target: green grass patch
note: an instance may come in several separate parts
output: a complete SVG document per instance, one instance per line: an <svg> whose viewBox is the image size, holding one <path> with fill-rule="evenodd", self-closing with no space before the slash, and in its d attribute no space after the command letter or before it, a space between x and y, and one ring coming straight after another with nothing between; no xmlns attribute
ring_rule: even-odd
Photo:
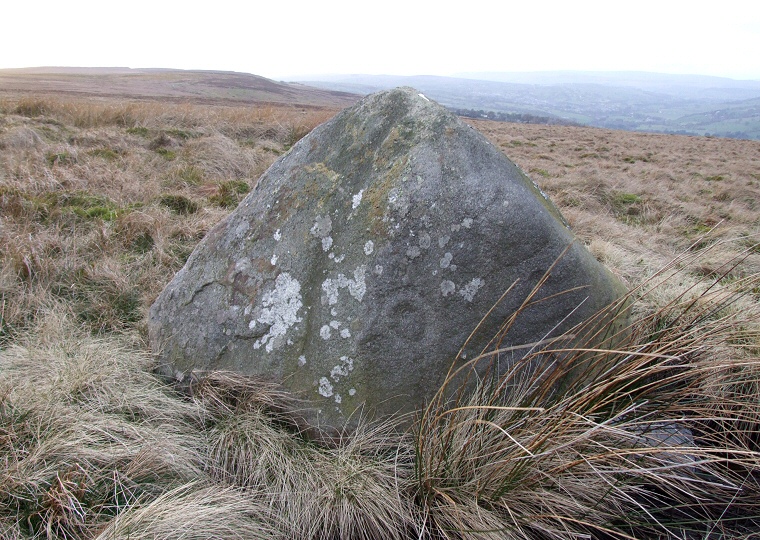
<svg viewBox="0 0 760 540"><path fill-rule="evenodd" d="M543 169L538 168L534 168L529 172L533 172L545 178L550 178L551 174L547 171Z"/></svg>
<svg viewBox="0 0 760 540"><path fill-rule="evenodd" d="M203 170L198 167L193 165L189 165L180 168L176 173L177 178L186 183L193 186L201 185L204 180L204 176Z"/></svg>
<svg viewBox="0 0 760 540"><path fill-rule="evenodd" d="M618 192L612 194L609 200L610 205L616 218L628 224L636 225L640 224L641 220L640 216L642 209L643 198L637 194L622 192Z"/></svg>
<svg viewBox="0 0 760 540"><path fill-rule="evenodd" d="M97 157L104 159L108 161L113 161L119 158L119 152L107 147L94 149L88 152L89 155Z"/></svg>
<svg viewBox="0 0 760 540"><path fill-rule="evenodd" d="M170 129L165 131L166 134L179 139L186 140L197 137L198 135L194 133L179 129Z"/></svg>
<svg viewBox="0 0 760 540"><path fill-rule="evenodd" d="M139 126L135 127L131 127L126 129L127 134L135 135L143 137L145 137L149 136L149 129L145 127Z"/></svg>
<svg viewBox="0 0 760 540"><path fill-rule="evenodd" d="M154 239L150 233L146 232L142 232L134 237L130 242L128 246L130 250L139 254L144 254L148 252L152 249L155 244Z"/></svg>
<svg viewBox="0 0 760 540"><path fill-rule="evenodd" d="M217 193L209 197L209 201L214 204L224 208L231 208L237 205L244 195L250 191L250 187L246 182L239 180L230 180L219 183Z"/></svg>
<svg viewBox="0 0 760 540"><path fill-rule="evenodd" d="M642 202L642 199L640 195L629 193L617 193L613 198L613 202L616 207L624 207L630 205L636 204Z"/></svg>
<svg viewBox="0 0 760 540"><path fill-rule="evenodd" d="M86 193L74 193L72 194L64 194L50 197L50 202L64 211L69 211L81 218L85 220L94 220L99 219L105 221L113 221L122 211L113 201L106 197L93 195Z"/></svg>
<svg viewBox="0 0 760 540"><path fill-rule="evenodd" d="M167 148L163 147L155 148L155 152L159 155L170 161L176 159L176 152Z"/></svg>
<svg viewBox="0 0 760 540"><path fill-rule="evenodd" d="M67 151L63 151L59 152L51 152L47 153L45 157L47 162L50 166L72 164L76 162L76 157Z"/></svg>
<svg viewBox="0 0 760 540"><path fill-rule="evenodd" d="M113 221L117 216L130 211L130 207L122 208L109 198L81 192L48 192L41 195L36 195L11 188L0 188L0 207L4 213L18 218L23 216L36 222L46 224L63 220L68 216L73 215L82 220L87 221L99 219L105 221Z"/></svg>
<svg viewBox="0 0 760 540"><path fill-rule="evenodd" d="M158 202L168 208L175 213L181 215L193 214L199 210L199 205L194 201L186 196L173 194L165 194L159 197Z"/></svg>

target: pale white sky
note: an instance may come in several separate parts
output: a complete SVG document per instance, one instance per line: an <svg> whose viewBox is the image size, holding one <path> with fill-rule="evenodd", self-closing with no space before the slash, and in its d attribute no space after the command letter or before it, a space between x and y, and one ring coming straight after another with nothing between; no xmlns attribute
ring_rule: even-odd
<svg viewBox="0 0 760 540"><path fill-rule="evenodd" d="M8 0L0 11L0 68L46 66L112 66L228 70L246 72L273 78L319 73L418 74L446 75L466 71L633 70L711 75L760 80L760 0L708 2L697 0L576 0L554 1L528 0L470 0L446 3L442 0L382 0L370 3L359 0L177 1L151 0Z"/></svg>

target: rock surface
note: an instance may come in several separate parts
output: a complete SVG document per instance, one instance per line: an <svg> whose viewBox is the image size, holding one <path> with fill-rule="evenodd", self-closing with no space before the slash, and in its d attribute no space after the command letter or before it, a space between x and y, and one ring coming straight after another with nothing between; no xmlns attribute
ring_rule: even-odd
<svg viewBox="0 0 760 540"><path fill-rule="evenodd" d="M354 420L360 407L367 415L415 411L437 391L461 346L486 313L517 278L518 285L481 328L464 353L470 357L478 353L566 247L572 244L539 294L544 298L580 285L587 288L552 298L525 313L502 343L506 346L533 342L561 332L622 295L624 287L574 239L561 216L544 194L508 159L475 130L410 87L373 94L308 134L262 176L256 188L231 215L209 233L151 308L149 327L151 342L160 355L162 373L181 380L193 371L224 369L274 379L303 398L314 408L305 415L311 425L339 429Z"/></svg>

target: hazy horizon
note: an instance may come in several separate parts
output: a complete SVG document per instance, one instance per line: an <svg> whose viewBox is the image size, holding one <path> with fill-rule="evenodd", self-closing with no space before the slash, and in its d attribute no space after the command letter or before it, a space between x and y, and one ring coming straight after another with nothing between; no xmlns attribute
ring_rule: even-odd
<svg viewBox="0 0 760 540"><path fill-rule="evenodd" d="M760 80L760 63L751 59L760 57L760 6L736 0L725 0L718 9L700 9L691 2L641 0L635 3L582 0L572 3L553 1L532 4L508 5L486 0L474 0L455 9L426 0L417 2L389 0L380 6L335 0L318 3L296 0L286 4L241 4L227 0L219 0L211 6L135 0L128 5L81 0L70 0L63 10L57 1L11 2L3 11L7 24L0 35L0 50L14 52L0 56L0 68L55 66L163 68L230 71L255 74L274 79L319 74L451 75L464 72L629 71L716 76L742 80Z"/></svg>
<svg viewBox="0 0 760 540"><path fill-rule="evenodd" d="M701 73L680 73L634 70L583 70L577 69L513 71L496 71L492 70L476 72L461 72L445 74L417 73L412 74L355 72L296 73L274 77L268 77L259 73L245 71L208 68L180 68L168 66L131 66L109 65L88 66L76 65L36 65L32 66L0 67L0 71L21 70L31 71L38 70L120 70L139 71L143 70L160 71L186 71L236 73L263 77L278 81L304 81L316 77L347 77L351 76L396 77L434 77L468 79L473 79L479 76L496 76L500 75L521 76L550 75L557 76L562 75L575 76L582 75L586 76L623 75L644 75L709 78L729 80L743 82L760 82L760 78L741 78Z"/></svg>

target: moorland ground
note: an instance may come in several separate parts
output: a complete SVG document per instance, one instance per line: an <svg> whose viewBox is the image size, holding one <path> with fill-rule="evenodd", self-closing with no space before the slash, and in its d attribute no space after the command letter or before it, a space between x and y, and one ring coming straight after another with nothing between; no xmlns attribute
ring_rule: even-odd
<svg viewBox="0 0 760 540"><path fill-rule="evenodd" d="M189 398L177 395L151 375L152 357L146 338L147 309L206 232L233 209L270 165L312 128L337 112L334 106L269 105L36 93L0 95L0 507L0 538L553 538L586 534L709 537L757 534L758 490L758 309L760 305L760 142L624 132L592 128L514 124L467 120L527 173L556 203L581 241L632 289L636 324L626 345L629 370L610 373L605 383L593 379L561 396L550 395L539 380L527 385L519 399L480 393L479 400L454 412L437 403L410 434L396 434L389 425L369 426L339 448L319 448L294 433L283 404L288 400L274 388L224 374L209 380ZM706 451L688 441L674 451L642 450L642 426L687 422L708 443Z"/></svg>

